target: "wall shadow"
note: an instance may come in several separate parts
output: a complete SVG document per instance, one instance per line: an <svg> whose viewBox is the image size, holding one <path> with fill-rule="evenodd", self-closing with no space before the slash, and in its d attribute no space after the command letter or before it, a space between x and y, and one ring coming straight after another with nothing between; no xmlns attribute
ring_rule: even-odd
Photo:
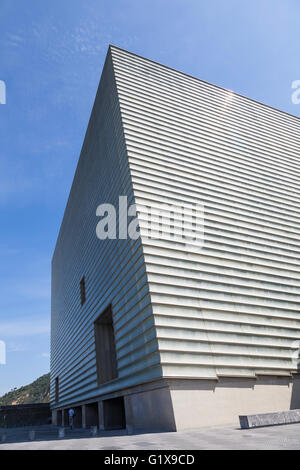
<svg viewBox="0 0 300 470"><path fill-rule="evenodd" d="M290 409L300 409L300 370L297 374L293 374L293 380L291 398Z"/></svg>

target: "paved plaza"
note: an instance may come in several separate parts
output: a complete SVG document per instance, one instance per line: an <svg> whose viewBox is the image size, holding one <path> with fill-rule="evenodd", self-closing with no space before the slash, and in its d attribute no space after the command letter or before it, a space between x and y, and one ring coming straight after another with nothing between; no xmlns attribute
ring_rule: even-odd
<svg viewBox="0 0 300 470"><path fill-rule="evenodd" d="M300 423L287 425L268 427L246 430L241 430L237 425L209 427L193 430L168 433L142 433L127 435L126 431L103 432L95 437L90 436L90 430L77 430L71 431L67 430L65 438L57 439L58 429L47 427L36 428L36 441L28 441L28 430L11 430L6 433L6 442L0 443L0 450L24 450L28 449L37 450L59 450L63 449L68 450L140 450L236 450L240 449L251 450L277 450L300 449ZM4 430L0 430L0 435L4 433Z"/></svg>

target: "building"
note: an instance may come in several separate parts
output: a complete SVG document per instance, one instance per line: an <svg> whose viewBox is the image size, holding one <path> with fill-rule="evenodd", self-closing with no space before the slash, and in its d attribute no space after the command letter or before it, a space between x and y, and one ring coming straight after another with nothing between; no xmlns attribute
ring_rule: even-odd
<svg viewBox="0 0 300 470"><path fill-rule="evenodd" d="M238 414L285 410L300 407L298 356L300 333L300 273L299 224L300 120L296 117L112 46L109 49L53 257L52 272L51 402L54 423L66 424L67 408L74 407L77 426L99 425L103 430L118 427L176 430L200 426L238 422ZM152 203L192 203L201 199L204 204L204 245L200 251L190 251L185 244L166 239L122 238L100 240L96 235L97 207L104 202L118 206L119 195L127 196L129 204L136 203L142 235L146 217L143 208Z"/></svg>

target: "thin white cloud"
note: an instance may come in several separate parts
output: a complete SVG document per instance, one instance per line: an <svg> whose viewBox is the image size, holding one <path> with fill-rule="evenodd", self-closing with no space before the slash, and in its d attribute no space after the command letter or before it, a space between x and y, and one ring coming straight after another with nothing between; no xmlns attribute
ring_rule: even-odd
<svg viewBox="0 0 300 470"><path fill-rule="evenodd" d="M30 276L25 279L27 280L13 279L7 279L6 283L0 286L0 296L5 297L17 296L19 299L28 300L49 300L51 296L51 282L49 277L42 278L38 278L34 276Z"/></svg>
<svg viewBox="0 0 300 470"><path fill-rule="evenodd" d="M7 256L16 255L20 253L20 251L19 249L11 248L8 247L3 245L0 245L0 256Z"/></svg>
<svg viewBox="0 0 300 470"><path fill-rule="evenodd" d="M6 351L7 353L16 352L23 352L27 350L27 348L22 344L17 343L13 342L8 342L6 346Z"/></svg>
<svg viewBox="0 0 300 470"><path fill-rule="evenodd" d="M20 30L16 33L8 33L6 37L8 44L15 47L21 46L26 41L27 44L37 45L43 49L44 56L51 60L65 63L66 60L74 59L79 60L81 54L93 56L106 52L108 45L114 42L115 35L118 35L120 43L123 47L128 47L138 41L138 36L125 34L114 25L109 25L109 33L107 30L108 23L95 18L89 18L83 19L73 28L57 28L51 21L41 24L33 22L28 30ZM99 73L98 67L95 65L95 70ZM48 40L51 35L51 41Z"/></svg>
<svg viewBox="0 0 300 470"><path fill-rule="evenodd" d="M19 43L23 42L23 38L21 36L14 34L8 33L8 37L9 39Z"/></svg>
<svg viewBox="0 0 300 470"><path fill-rule="evenodd" d="M21 46L23 44L24 40L24 39L21 35L17 34L8 33L7 36L6 43L8 46L17 47Z"/></svg>
<svg viewBox="0 0 300 470"><path fill-rule="evenodd" d="M36 318L35 316L31 318L20 321L17 320L13 322L0 322L0 339L5 340L8 338L12 338L28 336L32 336L44 334L48 334L50 331L50 322L45 319Z"/></svg>
<svg viewBox="0 0 300 470"><path fill-rule="evenodd" d="M36 280L31 280L27 283L23 283L22 285L15 285L14 287L18 292L21 295L26 298L31 299L50 299L50 280L46 279L47 280L42 280L34 279Z"/></svg>

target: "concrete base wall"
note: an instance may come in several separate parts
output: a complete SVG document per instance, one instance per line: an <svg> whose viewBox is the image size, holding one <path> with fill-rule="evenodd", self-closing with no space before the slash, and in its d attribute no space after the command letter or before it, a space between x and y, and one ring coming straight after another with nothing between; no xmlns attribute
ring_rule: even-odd
<svg viewBox="0 0 300 470"><path fill-rule="evenodd" d="M48 403L42 404L27 404L23 405L1 406L0 409L0 428L13 427L38 425L49 424L51 419L50 404Z"/></svg>
<svg viewBox="0 0 300 470"><path fill-rule="evenodd" d="M166 431L176 431L176 428L170 389L168 387L142 392L129 395L125 398L126 421L127 427L134 429L146 429Z"/></svg>
<svg viewBox="0 0 300 470"><path fill-rule="evenodd" d="M177 380L170 382L170 390L177 430L206 426L227 424L234 423L239 425L239 415L273 412L300 408L300 378L260 376L256 379L226 378L221 379L217 382L209 381L185 381Z"/></svg>
<svg viewBox="0 0 300 470"><path fill-rule="evenodd" d="M300 375L292 377L268 376L260 376L255 379L241 378L221 378L217 381L211 380L177 379L166 379L149 384L141 385L137 388L124 390L107 397L108 402L111 398L124 397L126 426L129 431L136 429L168 431L173 431L214 425L233 424L239 425L239 415L286 411L290 409L300 409ZM105 422L103 410L106 400L102 397L88 405L90 412L93 412L92 421L98 418L98 425L100 429L105 429ZM86 403L82 403L83 418L86 414ZM53 410L53 421L56 425L56 410ZM87 424L84 417L82 425ZM77 410L80 405L76 404Z"/></svg>

